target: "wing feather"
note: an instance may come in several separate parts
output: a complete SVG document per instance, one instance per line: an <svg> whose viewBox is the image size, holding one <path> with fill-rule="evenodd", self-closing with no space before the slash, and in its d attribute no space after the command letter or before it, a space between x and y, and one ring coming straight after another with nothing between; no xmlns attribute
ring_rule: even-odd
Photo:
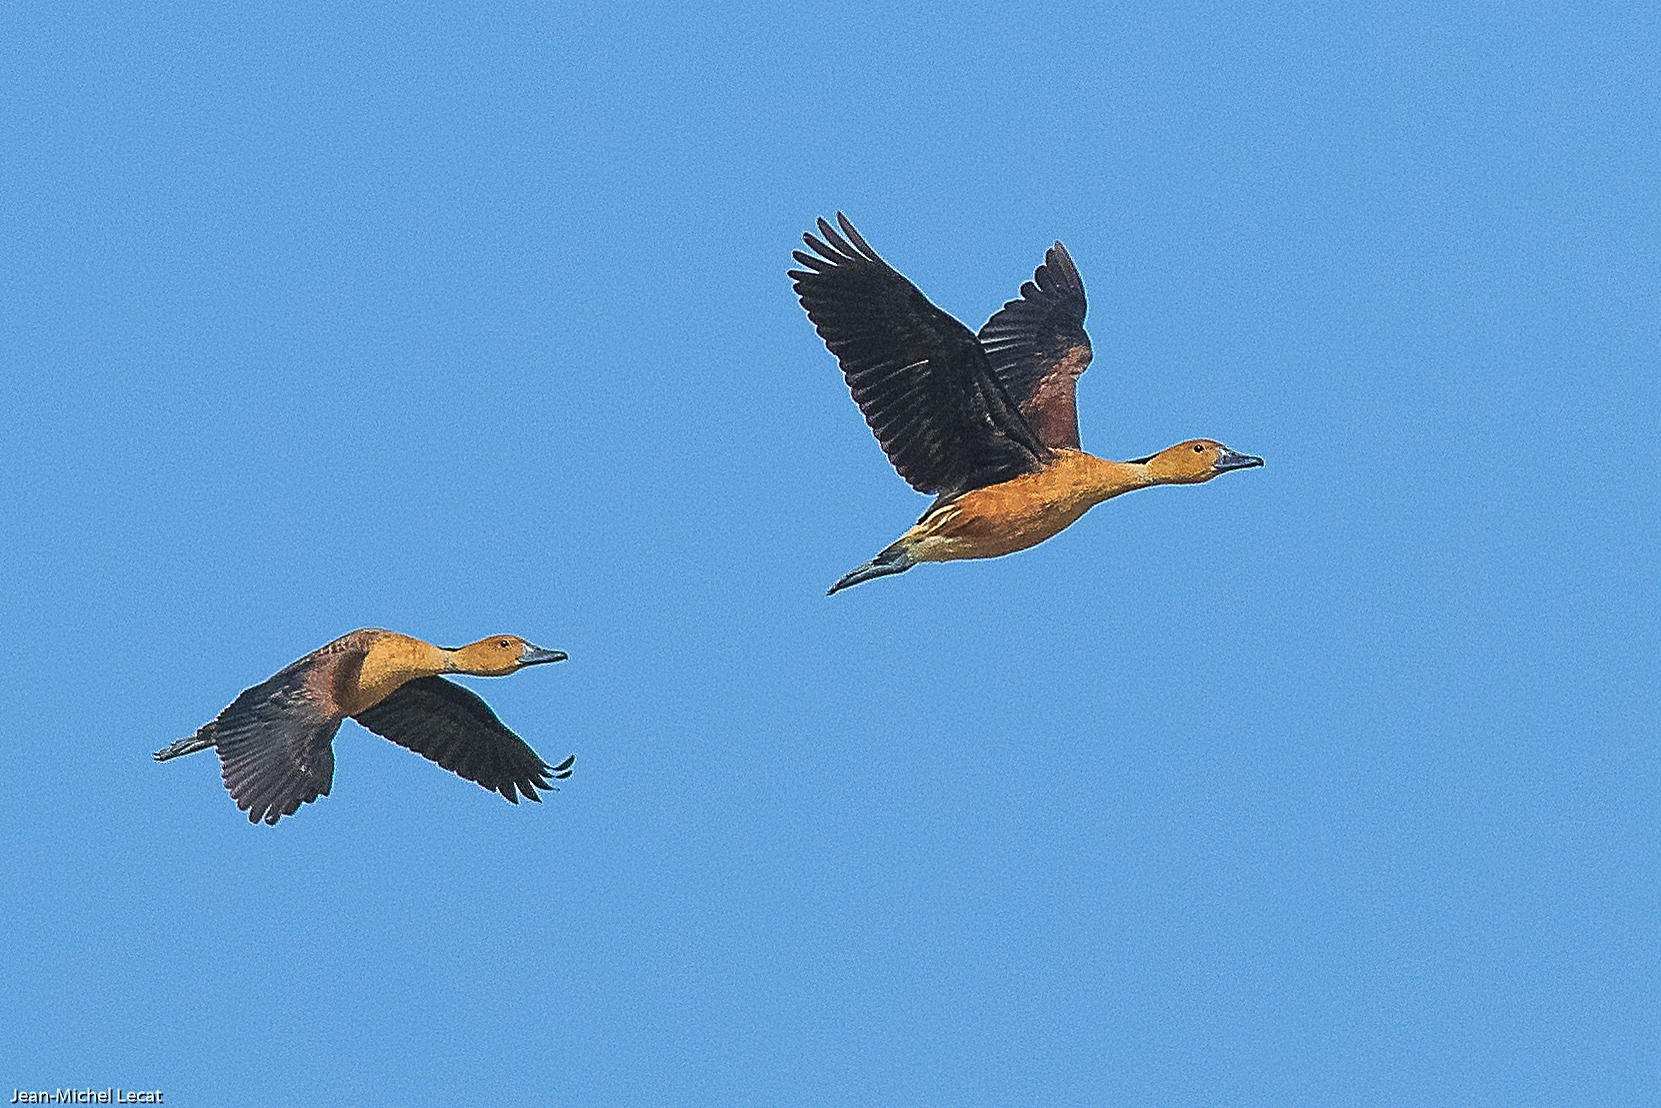
<svg viewBox="0 0 1661 1108"><path fill-rule="evenodd" d="M246 690L212 722L198 732L198 737L211 737L221 762L222 780L240 810L247 811L250 822L271 824L330 791L334 766L332 740L343 717L333 711L331 693L334 666L347 659L340 655L311 654L287 667L268 680Z"/></svg>
<svg viewBox="0 0 1661 1108"><path fill-rule="evenodd" d="M1083 326L1087 307L1082 282L1075 266L1062 244L1056 241L1030 281L1022 284L1019 299L1009 301L987 321L977 336L995 374L1046 447L1080 449L1075 396L1076 381L1089 364L1093 352Z"/></svg>
<svg viewBox="0 0 1661 1108"><path fill-rule="evenodd" d="M918 491L950 497L1039 469L1049 453L999 382L979 341L965 326L929 302L915 286L881 259L841 212L837 213L838 228L818 219L819 236L804 234L804 242L814 253L795 251L793 257L804 268L788 272L802 305L842 369L851 394L897 472Z"/></svg>
<svg viewBox="0 0 1661 1108"><path fill-rule="evenodd" d="M353 717L364 727L517 804L520 793L530 800L539 800L536 789L552 789L552 780L569 777L573 757L554 767L544 762L525 742L505 726L483 700L471 691L442 677L432 676L408 681L377 704Z"/></svg>

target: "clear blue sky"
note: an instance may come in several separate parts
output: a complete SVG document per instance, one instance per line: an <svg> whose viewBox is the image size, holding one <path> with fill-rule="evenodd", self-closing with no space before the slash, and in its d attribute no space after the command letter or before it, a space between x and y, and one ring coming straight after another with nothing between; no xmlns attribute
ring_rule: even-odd
<svg viewBox="0 0 1661 1108"><path fill-rule="evenodd" d="M65 5L13 7L0 18L0 595L7 645L0 817L0 1088L163 1088L168 1104L953 1105L1635 1105L1661 1102L1661 718L1657 703L1661 298L1661 24L1651 4L1197 6L1148 4L872 5ZM1202 434L1267 459L1266 468L1112 501L1042 547L997 561L927 566L826 599L825 587L896 537L927 504L891 472L784 277L801 232L839 208L938 304L976 328L1062 239L1085 277L1096 358L1078 393L1085 449L1130 458ZM544 804L513 806L348 723L337 739L334 793L271 830L236 812L208 755L157 766L149 757L291 659L365 624L450 644L513 631L572 660L473 686L549 761L576 753L576 775Z"/></svg>

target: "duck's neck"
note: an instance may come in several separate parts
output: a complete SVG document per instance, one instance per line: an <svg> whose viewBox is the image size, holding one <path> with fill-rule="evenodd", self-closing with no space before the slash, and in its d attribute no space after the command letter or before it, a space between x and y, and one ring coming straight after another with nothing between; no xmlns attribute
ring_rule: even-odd
<svg viewBox="0 0 1661 1108"><path fill-rule="evenodd" d="M1149 467L1143 463L1112 461L1081 452L1067 452L1077 457L1064 456L1061 463L1076 471L1073 480L1077 482L1078 496L1088 507L1125 493L1160 483L1149 471Z"/></svg>

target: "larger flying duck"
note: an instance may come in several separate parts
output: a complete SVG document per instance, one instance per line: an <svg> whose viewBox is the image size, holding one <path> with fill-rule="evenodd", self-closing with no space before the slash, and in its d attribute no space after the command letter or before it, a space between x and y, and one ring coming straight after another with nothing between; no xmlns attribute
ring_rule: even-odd
<svg viewBox="0 0 1661 1108"><path fill-rule="evenodd" d="M844 374L854 400L897 472L918 491L937 498L914 526L874 558L837 580L828 593L877 577L900 573L921 562L996 557L1032 546L1065 529L1094 505L1127 492L1152 485L1201 483L1230 470L1261 466L1262 458L1240 454L1210 439L1191 439L1144 458L1121 462L1098 458L1080 450L1075 399L1076 382L1091 360L1091 347L1083 326L1086 304L1081 278L1063 245L1057 241L1015 300L1007 302L976 334L927 300L913 284L881 259L839 211L840 233L822 218L816 222L821 237L803 234L810 252L792 253L803 269L788 272L802 305Z"/></svg>

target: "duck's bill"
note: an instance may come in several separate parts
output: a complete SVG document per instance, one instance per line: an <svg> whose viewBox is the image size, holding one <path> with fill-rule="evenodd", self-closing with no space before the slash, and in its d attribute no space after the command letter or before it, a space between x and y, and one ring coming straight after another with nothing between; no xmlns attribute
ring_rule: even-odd
<svg viewBox="0 0 1661 1108"><path fill-rule="evenodd" d="M1217 471L1221 471L1262 466L1264 462L1262 458L1239 453L1222 447L1213 467Z"/></svg>
<svg viewBox="0 0 1661 1108"><path fill-rule="evenodd" d="M546 650L526 644L519 660L521 666L526 666L544 663L559 662L567 660L568 656L565 652L556 650Z"/></svg>

